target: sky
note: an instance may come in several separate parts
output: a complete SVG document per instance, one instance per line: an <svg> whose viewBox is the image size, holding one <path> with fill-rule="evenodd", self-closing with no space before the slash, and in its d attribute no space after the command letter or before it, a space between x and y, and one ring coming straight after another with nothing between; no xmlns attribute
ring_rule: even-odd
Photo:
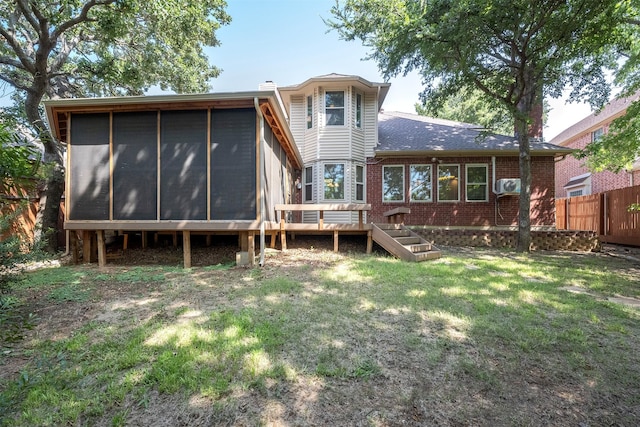
<svg viewBox="0 0 640 427"><path fill-rule="evenodd" d="M383 78L374 61L364 59L370 51L358 41L342 41L336 31L329 31L322 19L332 19L330 9L335 4L335 0L228 0L227 11L233 20L229 25L221 28L216 34L222 46L206 49L211 62L223 70L220 76L212 82L214 92L256 90L261 82L271 80L279 86L286 86L301 83L311 77L334 73L360 76L372 82L384 82ZM422 87L420 78L415 72L407 76L399 76L390 80L391 88L383 106L383 110L415 113L414 105L418 102ZM562 100L548 100L552 109L544 131L544 138L548 141L563 130L592 113L587 105L567 104Z"/></svg>

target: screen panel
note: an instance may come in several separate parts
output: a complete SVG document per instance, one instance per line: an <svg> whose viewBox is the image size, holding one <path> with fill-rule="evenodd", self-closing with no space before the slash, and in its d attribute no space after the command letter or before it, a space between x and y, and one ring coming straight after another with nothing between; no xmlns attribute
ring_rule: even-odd
<svg viewBox="0 0 640 427"><path fill-rule="evenodd" d="M73 114L71 118L70 144L70 181L69 196L70 208L66 219L73 220L109 220L109 142L110 124L108 112L98 114Z"/></svg>
<svg viewBox="0 0 640 427"><path fill-rule="evenodd" d="M212 110L211 119L211 219L218 220L253 220L257 218L256 209L256 113L254 109L231 109L227 110Z"/></svg>
<svg viewBox="0 0 640 427"><path fill-rule="evenodd" d="M167 111L161 113L161 181L160 196L161 220L206 220L207 210L207 110L193 110L191 111Z"/></svg>
<svg viewBox="0 0 640 427"><path fill-rule="evenodd" d="M113 173L114 199L114 219L121 220L157 220L157 112L127 112L127 113L113 113L113 153L114 169Z"/></svg>

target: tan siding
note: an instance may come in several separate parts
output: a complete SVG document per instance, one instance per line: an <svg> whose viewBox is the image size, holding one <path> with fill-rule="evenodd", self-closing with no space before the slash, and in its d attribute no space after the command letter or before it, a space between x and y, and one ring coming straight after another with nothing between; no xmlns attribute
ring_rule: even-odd
<svg viewBox="0 0 640 427"><path fill-rule="evenodd" d="M377 114L378 110L377 101L377 94L366 94L364 104L364 116L365 148L365 158L373 157L375 147L378 141L377 122Z"/></svg>
<svg viewBox="0 0 640 427"><path fill-rule="evenodd" d="M306 132L304 139L304 143L299 146L300 148L304 164L315 161L318 157L317 142L317 133L316 129L311 129Z"/></svg>
<svg viewBox="0 0 640 427"><path fill-rule="evenodd" d="M305 117L306 113L305 108L305 98L302 96L296 96L291 98L289 125L293 136L300 150L302 147L302 143L305 137L306 125Z"/></svg>
<svg viewBox="0 0 640 427"><path fill-rule="evenodd" d="M319 140L319 158L324 159L336 159L340 158L345 159L350 158L351 153L350 142L350 128L347 126L334 126L321 129Z"/></svg>
<svg viewBox="0 0 640 427"><path fill-rule="evenodd" d="M352 134L352 148L351 146L352 154L352 159L359 161L364 162L366 158L365 155L365 138L366 134L365 131L359 129L355 129Z"/></svg>

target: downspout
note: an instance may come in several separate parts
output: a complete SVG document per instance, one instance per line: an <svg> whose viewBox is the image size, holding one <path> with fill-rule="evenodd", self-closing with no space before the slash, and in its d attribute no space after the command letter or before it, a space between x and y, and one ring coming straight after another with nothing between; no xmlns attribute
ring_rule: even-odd
<svg viewBox="0 0 640 427"><path fill-rule="evenodd" d="M264 147L266 143L264 136L264 117L259 107L258 97L254 97L254 105L260 121L259 131L260 145L259 151L260 163L260 239L260 252L259 265L264 267L265 251L265 220L264 216L266 211L265 202L265 178L266 174L265 167L265 158Z"/></svg>

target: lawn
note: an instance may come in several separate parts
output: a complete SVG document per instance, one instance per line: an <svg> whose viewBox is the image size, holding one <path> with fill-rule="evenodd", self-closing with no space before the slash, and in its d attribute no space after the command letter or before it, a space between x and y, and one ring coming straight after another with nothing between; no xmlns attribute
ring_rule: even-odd
<svg viewBox="0 0 640 427"><path fill-rule="evenodd" d="M607 301L613 295L640 298L640 264L634 260L600 254L536 253L526 256L507 251L462 249L445 250L442 259L410 264L379 254L335 253L310 247L268 253L265 268L237 268L227 263L185 270L174 264L89 266L53 266L26 273L12 292L21 315L33 314L32 327L21 341L2 344L0 363L0 426L56 425L169 425L350 425L375 426L425 425L552 426L638 425L640 421L640 309ZM568 286L587 291L593 295L566 291Z"/></svg>

